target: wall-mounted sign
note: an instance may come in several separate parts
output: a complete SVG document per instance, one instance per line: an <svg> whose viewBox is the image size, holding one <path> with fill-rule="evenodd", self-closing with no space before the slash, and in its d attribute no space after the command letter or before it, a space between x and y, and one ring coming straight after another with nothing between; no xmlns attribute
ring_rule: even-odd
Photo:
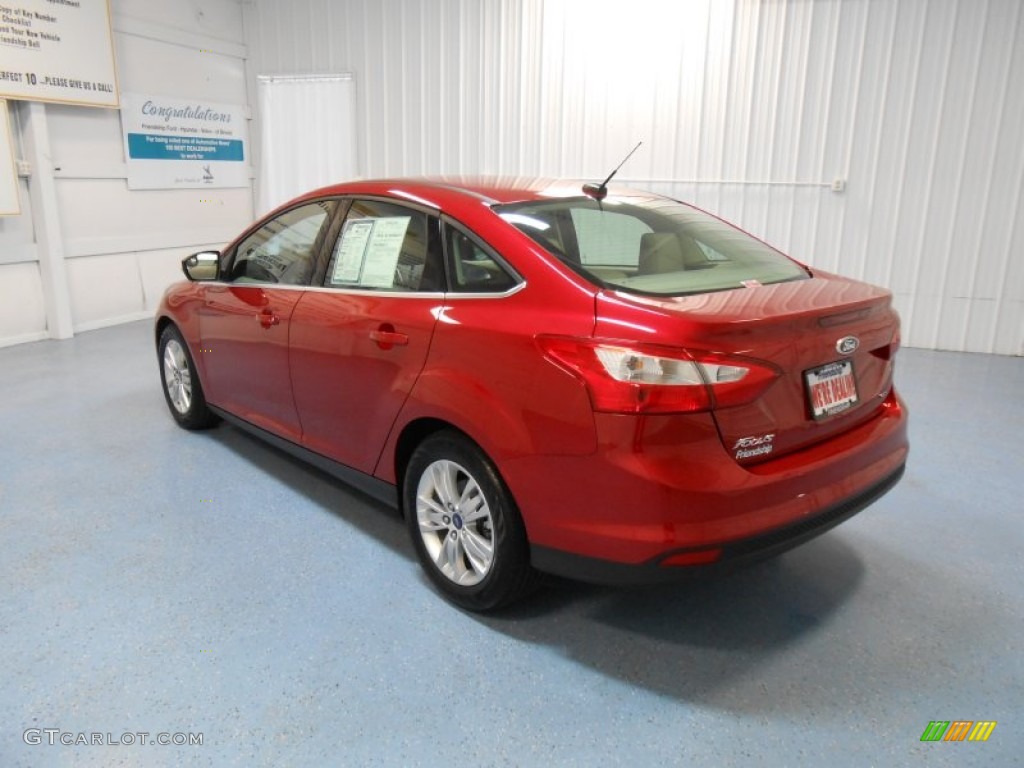
<svg viewBox="0 0 1024 768"><path fill-rule="evenodd" d="M121 93L121 120L127 164L128 185L130 189L154 189L208 187L249 187L248 158L248 132L244 106L132 93Z"/></svg>
<svg viewBox="0 0 1024 768"><path fill-rule="evenodd" d="M117 107L118 97L108 1L104 0L0 0L0 97L106 107Z"/></svg>
<svg viewBox="0 0 1024 768"><path fill-rule="evenodd" d="M18 180L14 155L7 102L0 98L0 215L16 215L20 213L20 204L18 190Z"/></svg>

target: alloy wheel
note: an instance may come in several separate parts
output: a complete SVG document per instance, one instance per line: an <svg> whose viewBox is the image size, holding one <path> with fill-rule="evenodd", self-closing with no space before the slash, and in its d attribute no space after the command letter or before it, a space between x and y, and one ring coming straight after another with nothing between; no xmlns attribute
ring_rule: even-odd
<svg viewBox="0 0 1024 768"><path fill-rule="evenodd" d="M175 339L170 339L165 346L163 360L164 381L170 401L177 412L183 415L187 414L192 402L192 389L191 374L184 350L179 342Z"/></svg>
<svg viewBox="0 0 1024 768"><path fill-rule="evenodd" d="M419 532L428 555L438 570L450 581L461 586L473 586L479 584L488 574L494 561L493 521L488 501L476 479L461 464L448 460L437 460L427 466L420 477L416 495L416 514Z"/></svg>

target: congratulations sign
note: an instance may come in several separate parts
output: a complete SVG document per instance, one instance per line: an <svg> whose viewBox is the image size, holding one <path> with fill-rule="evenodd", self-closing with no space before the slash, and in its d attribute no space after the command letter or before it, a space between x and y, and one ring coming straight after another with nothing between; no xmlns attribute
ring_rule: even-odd
<svg viewBox="0 0 1024 768"><path fill-rule="evenodd" d="M0 97L110 107L118 106L115 70L108 4L106 0L0 0Z"/></svg>
<svg viewBox="0 0 1024 768"><path fill-rule="evenodd" d="M244 108L239 105L228 105L130 93L122 93L121 118L128 172L128 187L134 189L209 187L243 187L249 184L247 161L247 127Z"/></svg>

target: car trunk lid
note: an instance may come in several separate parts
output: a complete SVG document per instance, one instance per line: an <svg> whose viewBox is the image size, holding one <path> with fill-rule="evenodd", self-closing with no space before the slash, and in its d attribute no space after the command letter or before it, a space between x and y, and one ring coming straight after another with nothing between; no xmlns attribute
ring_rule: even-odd
<svg viewBox="0 0 1024 768"><path fill-rule="evenodd" d="M625 328L639 340L699 352L734 355L769 364L778 374L776 380L753 401L729 407L714 407L713 414L725 449L741 464L753 464L807 447L860 424L878 411L892 384L892 355L898 342L898 317L891 306L891 294L883 289L817 271L811 279L691 296L662 298L609 291L598 293L595 336L621 339Z"/></svg>

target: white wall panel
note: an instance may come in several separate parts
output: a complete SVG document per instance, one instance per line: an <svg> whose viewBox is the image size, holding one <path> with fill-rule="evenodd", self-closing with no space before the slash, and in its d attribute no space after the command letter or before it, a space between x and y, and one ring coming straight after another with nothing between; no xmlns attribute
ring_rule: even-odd
<svg viewBox="0 0 1024 768"><path fill-rule="evenodd" d="M72 258L135 250L160 249L166 245L178 245L191 251L194 245L215 242L222 244L238 233L250 222L251 196L247 188L190 189L135 192L128 190L123 179L67 178L59 181L58 196L61 207L67 254Z"/></svg>
<svg viewBox="0 0 1024 768"><path fill-rule="evenodd" d="M126 18L143 21L189 34L202 34L226 42L242 44L243 38L238 2L218 0L175 0L171 2L148 0L112 0L112 9L118 19ZM161 40L166 38L166 32L162 32Z"/></svg>
<svg viewBox="0 0 1024 768"><path fill-rule="evenodd" d="M240 58L175 42L166 42L115 30L115 38L119 67L119 85L122 91L193 97L210 101L230 103L245 103L244 64Z"/></svg>
<svg viewBox="0 0 1024 768"><path fill-rule="evenodd" d="M45 338L46 322L40 274L36 261L37 257L31 217L25 213L31 210L26 180L19 178L20 216L0 216L0 346ZM20 127L13 101L7 101L16 158L22 156ZM0 109L0 119L7 119L7 112Z"/></svg>
<svg viewBox="0 0 1024 768"><path fill-rule="evenodd" d="M144 307L142 283L134 253L119 253L68 260L67 269L73 321L76 331L88 330L124 320L141 318Z"/></svg>
<svg viewBox="0 0 1024 768"><path fill-rule="evenodd" d="M26 211L30 210L30 203L26 179L19 178L19 197L21 214L16 216L0 216L0 264L28 261L36 259L35 242L31 217L26 215ZM18 134L18 128L14 128L14 133ZM16 124L16 120L12 119L12 124Z"/></svg>
<svg viewBox="0 0 1024 768"><path fill-rule="evenodd" d="M37 263L0 264L0 328L4 329L4 333L0 340L0 346L38 340L46 337L46 320L42 284Z"/></svg>
<svg viewBox="0 0 1024 768"><path fill-rule="evenodd" d="M666 0L566 0L254 0L244 6L251 75L308 72L354 72L359 92L360 168L368 176L435 173L603 177L639 139L646 144L620 173L621 180L688 199L737 223L811 264L891 287L904 318L904 342L917 346L1024 355L1024 200L1024 14L1019 0ZM833 179L846 181L845 193L830 191Z"/></svg>
<svg viewBox="0 0 1024 768"><path fill-rule="evenodd" d="M183 278L179 249L141 251L134 254L143 296L143 310L150 314L156 311L166 286ZM215 243L199 244L189 247L192 252L209 248L218 249L224 242L220 241Z"/></svg>
<svg viewBox="0 0 1024 768"><path fill-rule="evenodd" d="M66 248L73 323L76 332L150 314L155 307L152 297L180 276L180 259L209 243L219 248L252 220L252 194L249 188L130 191L122 174L124 159L119 113L62 107L48 109L59 201ZM132 2L115 6L115 41L121 90L231 103L248 104L243 59L219 49L237 50L242 42L241 14L236 4L225 1L175 4ZM151 265L144 280L140 263Z"/></svg>
<svg viewBox="0 0 1024 768"><path fill-rule="evenodd" d="M127 189L120 119L118 111L46 104L45 111L50 151L47 162L54 176L62 247L66 262L73 329L78 331L151 314L164 287L180 277L179 261L191 251L222 245L252 220L251 188L133 191ZM248 105L242 8L235 0L185 0L168 4L150 0L113 0L112 7L119 85L122 90ZM0 314L0 344L47 334L46 316L34 311L32 301L42 292L30 201L24 196L21 216L0 219L0 295L17 297L30 305L23 312ZM32 267L14 270L4 262L22 262ZM15 126L16 142L20 142L20 128Z"/></svg>

